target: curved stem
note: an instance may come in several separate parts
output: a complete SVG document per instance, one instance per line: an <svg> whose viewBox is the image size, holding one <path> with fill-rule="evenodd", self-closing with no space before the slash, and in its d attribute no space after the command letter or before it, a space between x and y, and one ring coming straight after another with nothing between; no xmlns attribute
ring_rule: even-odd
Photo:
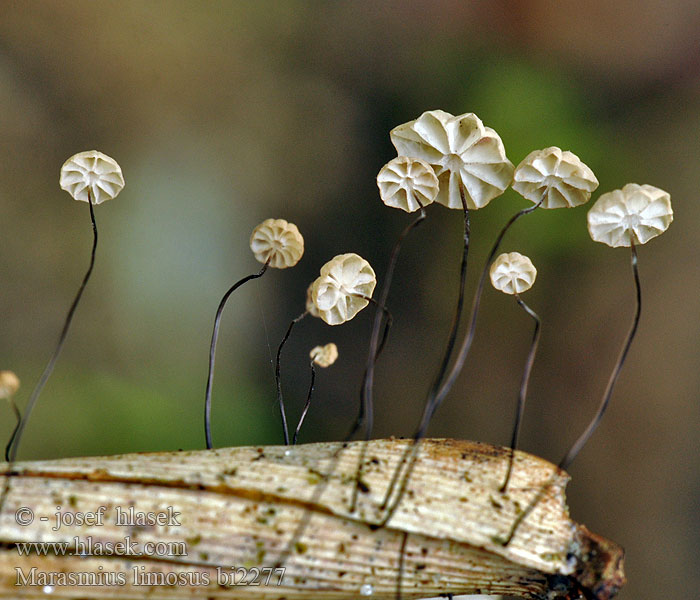
<svg viewBox="0 0 700 600"><path fill-rule="evenodd" d="M276 356L275 374L276 382L277 398L280 411L282 424L284 441L285 445L289 445L289 435L286 414L281 386L281 355L282 349L290 336L293 328L296 324L308 315L308 311L305 311L296 318L292 320L278 348ZM313 372L313 364L312 369ZM312 384L313 387L313 379Z"/></svg>
<svg viewBox="0 0 700 600"><path fill-rule="evenodd" d="M558 468L563 470L567 469L590 438L599 424L611 398L614 387L620 373L637 330L641 314L642 303L641 298L641 289L638 270L638 258L634 238L631 238L631 262L636 292L636 308L631 327L617 362L609 380L598 411L586 429L559 463ZM508 536L502 545L507 546L515 534L516 530L543 497L548 487L553 484L555 473L550 480L543 485L534 499L515 521Z"/></svg>
<svg viewBox="0 0 700 600"><path fill-rule="evenodd" d="M361 389L361 412L357 422L350 433L351 438L360 426L363 416L365 421L365 442L370 439L373 426L373 421L374 413L370 398L365 395L367 380L372 386L372 380L367 378L366 372L363 377L365 384ZM354 294L355 297L361 298L373 304L383 312L386 322L383 335L374 358L375 362L383 349L387 339L389 331L393 322L393 317L389 310L371 297L360 294ZM360 487L362 470L366 452L366 445L363 445L358 458L358 464L356 474L356 484L353 490L350 506L350 512L354 512L357 502L358 494Z"/></svg>
<svg viewBox="0 0 700 600"><path fill-rule="evenodd" d="M362 424L365 416L365 403L371 408L373 405L373 387L374 373L377 359L382 350L388 334L388 327L386 327L380 344L379 337L382 320L386 315L385 311L376 309L375 312L366 367L363 377L361 401L357 419L348 438L353 436ZM415 198L420 207L420 214L415 220L405 227L393 247L388 265L382 290L377 301L377 308L386 306L394 271L403 242L412 229L418 226L426 217L426 213L424 207L417 198Z"/></svg>
<svg viewBox="0 0 700 600"><path fill-rule="evenodd" d="M5 450L5 460L10 463L9 453L9 449L15 437L21 422L21 414L13 398L9 398L8 401L16 419L16 422L12 432Z"/></svg>
<svg viewBox="0 0 700 600"><path fill-rule="evenodd" d="M467 334L464 339L457 358L446 380L433 397L429 398L429 410L419 432L423 437L429 422L433 415L453 386L462 369L473 341L481 298L490 267L499 249L504 236L513 224L522 217L534 211L540 207L546 197L547 191L546 189L538 203L515 214L507 223L500 232L488 256L480 277L474 299Z"/></svg>
<svg viewBox="0 0 700 600"><path fill-rule="evenodd" d="M500 232L488 256L480 277L474 298L467 332L457 357L446 379L445 374L454 342L452 335L456 335L458 322L453 323L453 328L446 354L437 377L430 390L419 426L414 435L414 445L426 435L429 424L437 410L453 386L462 369L473 341L481 297L488 272L503 239L510 228L516 221L540 207L546 198L546 189L539 201L532 206L522 210L512 216ZM410 473L418 451L409 447L405 452L399 464L393 474L385 495L381 508L386 508L407 462L410 461L405 470L404 480L410 477ZM467 248L469 238L468 217L465 213L465 248L462 267L466 271ZM389 508L383 523L388 522L401 499L403 491L399 492L396 499ZM467 210L463 189L459 187L464 209ZM405 490L407 481L401 483L401 490Z"/></svg>
<svg viewBox="0 0 700 600"><path fill-rule="evenodd" d="M424 437L430 420L435 410L432 405L445 376L454 348L463 312L470 237L470 215L463 186L460 182L459 190L464 216L464 238L462 258L460 268L460 277L458 299L448 340L441 364L429 392L420 426L414 437L419 438Z"/></svg>
<svg viewBox="0 0 700 600"><path fill-rule="evenodd" d="M315 378L315 365L313 359L310 364L311 370L311 379L306 402L301 415L293 436L292 444L295 445L297 444L298 435L300 431L302 425L310 406L311 398L314 390Z"/></svg>
<svg viewBox="0 0 700 600"><path fill-rule="evenodd" d="M631 242L631 264L635 283L636 295L636 309L631 328L609 380L598 411L588 426L566 454L559 464L560 469L566 470L596 430L606 410L612 395L614 387L617 381L636 333L639 323L642 305L640 280L638 270L638 256L633 236Z"/></svg>
<svg viewBox="0 0 700 600"><path fill-rule="evenodd" d="M541 322L539 316L520 298L518 294L515 294L515 298L520 307L531 316L535 323L533 335L524 370L519 391L516 415L511 441L509 462L506 477L500 489L500 493L505 493L511 476L515 451L517 447L528 387L531 372L537 350L539 339Z"/></svg>
<svg viewBox="0 0 700 600"><path fill-rule="evenodd" d="M5 451L5 455L8 462L13 462L17 454L24 430L40 394L52 373L56 362L64 345L71 323L79 302L93 270L98 240L98 233L94 213L94 207L92 201L91 192L88 188L88 201L91 223L93 231L93 242L89 266L84 276L78 291L69 309L56 347L38 382L31 395L23 416L14 431Z"/></svg>
<svg viewBox="0 0 700 600"><path fill-rule="evenodd" d="M204 418L206 445L208 449L212 449L211 422L211 395L215 362L215 355L221 316L226 303L231 294L239 287L248 281L262 276L269 266L269 259L258 272L245 277L234 284L224 295L217 309L211 341L209 355L209 360L208 373L205 396L205 405Z"/></svg>

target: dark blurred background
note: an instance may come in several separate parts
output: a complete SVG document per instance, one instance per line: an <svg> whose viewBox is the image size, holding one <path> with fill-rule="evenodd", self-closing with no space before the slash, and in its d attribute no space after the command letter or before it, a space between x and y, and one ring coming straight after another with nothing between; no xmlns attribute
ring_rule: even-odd
<svg viewBox="0 0 700 600"><path fill-rule="evenodd" d="M16 400L23 406L50 355L72 297L88 264L91 234L87 204L75 202L58 187L59 168L75 152L96 148L119 161L127 183L119 198L96 209L100 238L96 267L60 360L37 406L18 455L24 459L203 447L201 419L212 318L221 296L234 281L259 269L247 245L252 228L268 216L296 222L306 239L306 255L295 269L271 272L235 292L224 314L214 386L214 438L217 446L281 442L271 360L289 321L303 310L305 290L323 263L339 252L357 251L373 264L381 281L392 243L411 217L381 205L374 180L379 168L394 155L389 129L435 107L457 114L473 111L500 134L513 164L532 150L554 144L577 153L601 181L596 196L630 182L649 183L670 192L677 216L668 233L639 249L644 305L640 331L604 422L571 470L569 497L573 517L626 547L629 582L622 599L697 598L700 579L698 560L700 475L698 471L700 307L697 245L700 234L700 5L696 0L551 2L540 0L465 2L459 0L319 2L4 2L0 14L0 368L15 370L24 384ZM532 379L521 447L557 462L594 413L635 310L628 251L594 244L587 235L584 208L536 212L513 228L502 249L528 254L539 268L538 282L525 298L543 317L543 337ZM377 371L375 436L411 435L445 342L456 296L461 230L461 213L434 206L426 223L407 239L389 302L396 323ZM507 444L532 324L511 299L488 289L469 364L431 427L430 434ZM296 329L284 353L283 385L293 423L307 394L309 348L335 340L340 362L318 375L315 401L301 436L304 441L340 439L355 415L372 317L368 309L347 325L334 328L306 319ZM499 227L526 202L511 190L472 217L473 242L470 287ZM13 421L7 406L0 412L0 440L8 436Z"/></svg>

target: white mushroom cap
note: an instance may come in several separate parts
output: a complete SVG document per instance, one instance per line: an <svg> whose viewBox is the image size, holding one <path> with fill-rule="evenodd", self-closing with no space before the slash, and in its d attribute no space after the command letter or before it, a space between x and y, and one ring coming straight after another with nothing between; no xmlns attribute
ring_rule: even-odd
<svg viewBox="0 0 700 600"><path fill-rule="evenodd" d="M669 193L648 184L640 185L631 183L624 186L621 190L617 190L601 195L589 211L587 216L589 232L593 240L604 243L612 247L630 246L632 235L636 244L643 244L664 232L673 220L673 213Z"/></svg>
<svg viewBox="0 0 700 600"><path fill-rule="evenodd" d="M295 266L302 256L304 251L304 240L296 225L283 219L266 219L253 230L250 240L250 246L256 259L263 264L269 260L269 266L273 268L282 269Z"/></svg>
<svg viewBox="0 0 700 600"><path fill-rule="evenodd" d="M589 200L592 192L598 187L598 181L591 169L587 166L572 152L563 151L557 146L531 152L515 169L513 187L522 196L536 204L546 195L541 207L548 209L574 207L583 204Z"/></svg>
<svg viewBox="0 0 700 600"><path fill-rule="evenodd" d="M501 253L493 263L490 269L490 277L493 287L502 292L510 295L519 294L530 289L535 281L537 273L536 269L529 258L517 252Z"/></svg>
<svg viewBox="0 0 700 600"><path fill-rule="evenodd" d="M331 342L323 346L316 346L311 350L309 355L313 362L313 363L322 368L326 368L334 364L338 357L338 350L336 344Z"/></svg>
<svg viewBox="0 0 700 600"><path fill-rule="evenodd" d="M16 393L20 386L20 381L16 374L11 371L5 370L0 372L0 398L9 399Z"/></svg>
<svg viewBox="0 0 700 600"><path fill-rule="evenodd" d="M76 200L88 202L88 190L93 204L99 204L107 200L115 198L123 188L125 184L121 169L116 161L103 153L94 150L79 153L72 156L63 164L60 174L60 187L65 190Z"/></svg>
<svg viewBox="0 0 700 600"><path fill-rule="evenodd" d="M417 119L396 127L390 132L391 140L400 155L422 159L433 167L439 182L439 192L435 201L450 208L461 209L460 183L464 187L468 208L473 209L481 208L503 193L512 181L514 167L506 156L502 140L494 130L483 125L482 121L472 113L455 116L441 110L426 111Z"/></svg>
<svg viewBox="0 0 700 600"><path fill-rule="evenodd" d="M381 168L377 176L377 183L382 201L388 206L401 209L409 213L418 210L421 205L425 206L434 202L439 190L438 179L430 165L421 159L400 156L393 159Z"/></svg>
<svg viewBox="0 0 700 600"><path fill-rule="evenodd" d="M338 325L350 320L361 310L367 306L369 301L364 298L371 298L376 284L376 276L371 266L365 259L354 253L349 253L336 256L321 268L319 277L312 283L312 300L322 320L331 325Z"/></svg>

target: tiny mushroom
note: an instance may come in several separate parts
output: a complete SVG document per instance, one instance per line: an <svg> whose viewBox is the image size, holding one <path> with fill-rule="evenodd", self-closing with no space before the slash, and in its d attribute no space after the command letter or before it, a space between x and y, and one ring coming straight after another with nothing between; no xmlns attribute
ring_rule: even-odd
<svg viewBox="0 0 700 600"><path fill-rule="evenodd" d="M208 374L205 393L205 404L204 419L205 437L207 449L213 448L211 433L211 395L213 380L216 348L221 317L227 300L236 289L250 280L261 277L269 267L281 269L295 266L302 257L304 250L304 240L296 225L283 219L267 219L254 228L250 240L250 247L256 259L264 265L258 272L242 278L229 288L222 298L216 312L213 331L210 345Z"/></svg>
<svg viewBox="0 0 700 600"><path fill-rule="evenodd" d="M114 198L120 193L125 184L124 178L120 167L114 159L100 152L93 150L78 153L70 157L60 168L59 186L69 193L75 200L88 202L93 233L93 240L90 263L66 317L55 349L28 400L24 415L19 422L6 449L6 456L9 462L14 461L24 430L42 390L52 373L65 341L75 312L92 273L95 262L98 238L98 231L93 209L95 205Z"/></svg>
<svg viewBox="0 0 700 600"><path fill-rule="evenodd" d="M504 293L512 295L519 294L530 289L534 283L537 273L536 269L529 258L517 252L513 252L500 254L492 265L490 271L490 276L493 287Z"/></svg>
<svg viewBox="0 0 700 600"><path fill-rule="evenodd" d="M346 253L335 257L321 268L320 275L312 284L312 300L322 320L330 325L338 325L348 321L369 304L373 292L376 285L376 276L370 264L356 253Z"/></svg>
<svg viewBox="0 0 700 600"><path fill-rule="evenodd" d="M251 235L250 246L256 259L263 264L269 261L269 266L273 268L282 269L295 266L302 257L304 250L304 240L296 225L283 219L270 219L265 220L254 229Z"/></svg>
<svg viewBox="0 0 700 600"><path fill-rule="evenodd" d="M587 217L588 229L592 239L612 247L629 247L632 243L643 244L664 232L674 219L669 193L653 186L629 183L621 189L602 194L589 211Z"/></svg>
<svg viewBox="0 0 700 600"><path fill-rule="evenodd" d="M325 369L335 363L338 357L338 350L336 344L329 343L323 346L317 346L312 349L309 354L310 359L311 377L307 398L294 433L292 443L294 446L297 442L300 430L303 423L308 412L314 389L315 379L315 365Z"/></svg>
<svg viewBox="0 0 700 600"><path fill-rule="evenodd" d="M589 211L587 217L588 229L592 239L612 247L630 247L631 255L631 263L636 292L636 308L631 327L610 377L597 412L585 430L573 444L559 464L560 469L566 470L592 436L603 417L612 396L613 390L625 361L638 327L641 314L641 288L638 266L637 245L645 243L667 230L673 219L673 213L669 193L653 186L629 183L621 189L602 194Z"/></svg>
<svg viewBox="0 0 700 600"><path fill-rule="evenodd" d="M112 158L100 152L94 150L81 152L70 157L61 168L59 186L67 192L76 200L98 204L116 197L123 188L125 184L121 169L117 162Z"/></svg>
<svg viewBox="0 0 700 600"><path fill-rule="evenodd" d="M521 196L546 209L573 207L586 203L590 198L591 194L598 186L598 181L591 169L586 165L572 152L564 151L557 147L550 147L532 152L515 168L513 187Z"/></svg>
<svg viewBox="0 0 700 600"><path fill-rule="evenodd" d="M377 182L382 202L389 207L398 208L410 213L431 204L437 196L439 189L438 180L432 167L422 159L398 156L382 167L377 176Z"/></svg>
<svg viewBox="0 0 700 600"><path fill-rule="evenodd" d="M310 352L310 358L313 364L322 368L326 368L334 364L338 357L338 350L336 344L332 343L329 343L323 346L315 346Z"/></svg>
<svg viewBox="0 0 700 600"><path fill-rule="evenodd" d="M519 294L530 289L535 281L537 273L536 269L529 258L517 252L500 254L491 266L490 275L492 286L501 292L514 296L518 304L534 321L534 332L524 369L519 392L516 413L511 440L510 457L505 479L500 489L501 493L505 493L512 472L514 452L517 447L530 376L536 353L539 339L541 321L538 315L520 298Z"/></svg>

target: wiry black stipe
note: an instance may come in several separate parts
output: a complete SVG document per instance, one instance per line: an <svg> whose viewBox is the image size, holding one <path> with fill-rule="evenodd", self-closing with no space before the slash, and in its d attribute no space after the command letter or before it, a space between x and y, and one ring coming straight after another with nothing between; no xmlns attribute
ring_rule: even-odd
<svg viewBox="0 0 700 600"><path fill-rule="evenodd" d="M636 308L631 327L618 359L609 380L600 405L596 414L586 429L559 463L558 468L566 471L593 434L600 422L611 398L613 390L625 361L639 324L642 305L640 280L638 270L638 259L636 245L632 236L631 240L631 263L635 285L636 295ZM511 528L509 535L502 545L506 546L511 541L517 529L542 498L553 482L554 474L549 482L543 485L534 499L518 517Z"/></svg>
<svg viewBox="0 0 700 600"><path fill-rule="evenodd" d="M586 429L576 441L560 462L559 467L564 470L568 468L596 430L606 410L612 395L614 387L618 379L639 325L642 305L640 280L638 270L638 257L633 234L631 240L631 264L635 283L636 295L636 309L633 322L616 364L612 372L600 405L596 414Z"/></svg>
<svg viewBox="0 0 700 600"><path fill-rule="evenodd" d="M293 438L292 444L296 446L297 442L298 436L304 420L309 409L312 396L314 390L315 378L315 364L313 359L310 364L311 371L311 375L310 384L305 404L301 415L294 433Z"/></svg>
<svg viewBox="0 0 700 600"><path fill-rule="evenodd" d="M380 342L379 337L381 325L386 313L378 307L386 306L395 268L402 244L408 234L426 218L425 208L418 199L414 198L420 207L420 214L416 219L406 226L395 243L391 253L381 292L377 301L377 307L375 311L367 362L363 377L360 405L358 416L351 430L346 439L352 438L361 426L365 416L365 405L368 411L373 411L373 388L374 372L377 360L385 344L389 329L386 325ZM371 428L367 436L371 438Z"/></svg>
<svg viewBox="0 0 700 600"><path fill-rule="evenodd" d="M276 356L275 372L277 396L278 404L280 412L282 424L284 444L289 446L289 437L287 421L281 385L281 353L283 348L291 334L292 330L296 324L308 315L308 311L304 311L301 315L292 320L278 348Z"/></svg>
<svg viewBox="0 0 700 600"><path fill-rule="evenodd" d="M486 279L491 265L507 232L516 221L540 207L546 198L548 190L545 190L540 200L534 205L520 211L512 216L500 232L488 256L480 277L473 302L471 314L466 334L459 352L449 373L445 379L446 368L450 358L446 355L447 360L443 360L440 372L429 392L420 424L414 435L414 443L406 449L399 464L393 474L382 504L382 509L389 507L383 523L387 523L395 511L405 491L410 474L417 455L417 446L419 441L425 437L430 421L453 386L463 367L474 338L479 307ZM395 501L389 506L389 501L397 485L399 478L405 470L404 480L401 485ZM465 209L466 205L463 190L460 188ZM466 248L462 267L466 268ZM465 228L465 243L468 243L468 232ZM457 329L453 327L455 334Z"/></svg>
<svg viewBox="0 0 700 600"><path fill-rule="evenodd" d="M515 298L518 304L531 316L535 323L533 335L524 370L519 391L515 422L512 435L510 449L510 455L506 477L500 489L500 493L505 493L511 476L515 451L517 447L530 376L538 345L540 333L541 322L539 316L520 298L518 294L515 294Z"/></svg>
<svg viewBox="0 0 700 600"><path fill-rule="evenodd" d="M9 449L14 439L22 418L18 407L13 398L9 398L8 401L15 416L16 420L14 427L7 446L5 450L5 460L10 463L9 453Z"/></svg>
<svg viewBox="0 0 700 600"><path fill-rule="evenodd" d="M69 309L56 347L38 382L31 395L23 415L17 424L6 447L5 455L7 462L13 462L17 454L24 430L40 394L52 373L56 362L64 345L71 323L79 302L93 270L98 240L98 233L94 213L94 208L90 189L88 187L88 201L91 223L93 231L93 242L89 266L84 276L78 291Z"/></svg>
<svg viewBox="0 0 700 600"><path fill-rule="evenodd" d="M217 309L210 346L208 372L205 396L205 409L204 414L205 436L207 449L212 449L211 422L211 395L215 362L216 347L221 317L226 303L231 294L238 288L245 283L253 279L261 277L265 272L269 265L270 260L269 258L258 272L245 277L234 284L224 295Z"/></svg>
<svg viewBox="0 0 700 600"><path fill-rule="evenodd" d="M369 441L373 427L373 407L369 405L365 393L365 386L363 385L361 389L361 411L356 425L351 432L350 438L358 428L364 416L365 424L365 431L364 440ZM360 294L354 294L354 296L365 300L381 310L385 319L385 326L383 335L374 357L375 362L385 346L389 331L393 322L393 317L390 311L386 307L371 297ZM366 447L364 444L359 454L356 481L350 505L350 513L355 510L361 477L362 469L366 451ZM366 373L362 380L367 381Z"/></svg>

